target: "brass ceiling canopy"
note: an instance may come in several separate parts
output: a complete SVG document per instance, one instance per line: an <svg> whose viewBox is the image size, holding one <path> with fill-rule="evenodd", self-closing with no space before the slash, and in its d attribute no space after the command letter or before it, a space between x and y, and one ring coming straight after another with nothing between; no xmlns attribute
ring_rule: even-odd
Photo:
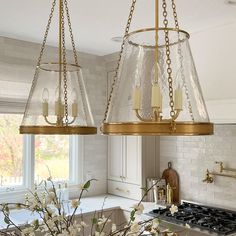
<svg viewBox="0 0 236 236"><path fill-rule="evenodd" d="M159 26L159 1L155 0L155 28L140 29L130 33L129 31L136 4L136 0L132 0L132 3L124 36L117 67L101 130L104 134L113 135L209 135L213 134L213 124L209 122L209 117L207 112L188 40L189 34L179 28L178 17L174 0L161 0L163 23L162 27ZM172 13L175 24L172 28L169 25L168 13L169 5L171 5Z"/></svg>
<svg viewBox="0 0 236 236"><path fill-rule="evenodd" d="M35 134L52 135L56 134L69 135L75 134L80 135L96 134L98 129L94 126L94 122L89 103L83 79L82 69L78 63L78 58L75 46L72 30L68 6L67 0L53 0L52 6L46 30L37 64L31 89L26 106L22 123L20 127L20 134ZM58 17L59 21L59 40L57 61L43 63L42 60L45 50L47 39L57 2L59 7L59 13ZM68 24L69 33L73 50L73 63L71 64L67 62L65 39L65 20Z"/></svg>

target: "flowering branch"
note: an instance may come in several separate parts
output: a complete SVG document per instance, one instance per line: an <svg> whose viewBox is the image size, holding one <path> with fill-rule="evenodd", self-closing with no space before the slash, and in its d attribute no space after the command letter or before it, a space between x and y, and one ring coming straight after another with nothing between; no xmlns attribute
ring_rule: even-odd
<svg viewBox="0 0 236 236"><path fill-rule="evenodd" d="M6 230L0 230L0 236L7 236L11 235L18 236L34 236L37 231L49 236L84 236L88 234L86 228L90 226L84 222L82 211L80 215L82 219L78 223L75 217L81 202L84 192L89 190L91 183L94 179L89 180L82 185L81 186L78 199L72 200L70 207L73 209L72 214L69 214L69 203L68 206L68 212L65 211L64 203L60 201L61 197L57 195L55 184L50 176L48 179L52 187L48 189L45 180L44 185L45 194L42 199L37 192L30 192L32 196L32 199L27 199L27 204L15 203L0 204L0 212L3 212L5 223L8 225ZM105 217L104 208L106 199L105 197L100 212L95 211L91 221L89 232L91 236L132 236L130 235L140 236L145 232L149 232L150 235L177 236L177 232L172 232L168 230L161 231L160 226L160 220L156 218L143 221L135 222L137 215L141 215L143 213L144 207L142 203L147 195L159 181L158 179L151 187L147 189L143 188L144 192L141 200L131 208L133 208L130 214L130 218L128 222L125 226L118 226L111 221L112 213ZM39 219L34 220L31 224L27 225L22 228L14 223L10 218L10 213L9 206L14 206L18 209L26 209L39 215ZM170 207L171 214L175 214L179 209L174 205ZM7 232L7 230L11 226L16 230L12 232Z"/></svg>

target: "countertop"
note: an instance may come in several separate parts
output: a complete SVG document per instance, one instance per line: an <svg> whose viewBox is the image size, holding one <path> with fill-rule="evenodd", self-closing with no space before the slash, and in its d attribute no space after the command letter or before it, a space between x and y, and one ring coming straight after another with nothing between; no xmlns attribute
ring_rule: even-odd
<svg viewBox="0 0 236 236"><path fill-rule="evenodd" d="M85 214L92 213L95 211L101 211L103 204L104 204L103 210L121 209L127 211L131 211L131 207L136 203L139 201L120 197L112 195L102 195L98 196L95 196L83 198L81 199L81 203L76 213L77 215L82 213ZM37 214L33 214L26 210L23 209L19 210L13 210L9 211L11 212L10 216L14 223L18 225L22 225L28 222L29 223L38 218ZM160 207L152 203L148 202L144 202L143 204L145 208L145 212L143 213L146 213L150 211L156 207ZM0 215L0 228L6 228L6 223L4 222L4 218L2 212ZM69 214L73 212L73 210L70 206L70 204L65 204L65 209Z"/></svg>
<svg viewBox="0 0 236 236"><path fill-rule="evenodd" d="M102 195L96 196L88 197L81 199L81 203L78 209L76 214L78 215L82 212L83 214L87 214L92 213L95 211L100 211L104 203L103 209L106 210L119 209L127 211L131 211L134 204L138 203L138 201L125 198L112 195ZM35 219L39 218L37 214L32 215L30 211L24 210L12 210L10 217L16 224L21 225L32 222ZM144 207L145 209L141 219L145 220L152 217L146 214L155 208L164 207L151 202L143 202ZM189 229L191 230L186 230L182 233L179 234L182 236L198 236L215 235L200 231L196 229ZM179 226L168 222L162 221L163 228L170 228L175 231L183 231L184 227ZM0 213L0 228L6 228L6 224L5 224L3 215ZM74 210L67 203L67 207L65 208L69 214ZM105 203L104 201L105 198Z"/></svg>

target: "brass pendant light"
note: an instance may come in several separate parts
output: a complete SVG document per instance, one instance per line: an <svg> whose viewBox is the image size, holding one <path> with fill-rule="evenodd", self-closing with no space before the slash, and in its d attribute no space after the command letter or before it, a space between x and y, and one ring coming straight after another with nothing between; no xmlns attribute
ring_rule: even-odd
<svg viewBox="0 0 236 236"><path fill-rule="evenodd" d="M213 125L209 119L191 52L188 40L190 36L187 32L180 29L179 26L175 0L162 0L163 27L159 27L159 1L155 0L155 28L150 28L142 29L129 33L130 26L135 8L136 0L132 0L132 4L122 44L117 68L101 130L104 134L113 135L202 135L208 135L213 134ZM171 5L175 26L170 28L168 18L168 3Z"/></svg>
<svg viewBox="0 0 236 236"><path fill-rule="evenodd" d="M81 68L78 63L78 59L73 36L69 12L67 0L53 0L52 6L45 34L37 64L33 81L29 97L27 102L23 119L20 129L20 134L61 134L65 135L78 134L84 135L97 133L97 129L94 125L94 122L89 103L85 87ZM59 31L58 62L49 62L43 63L42 60L46 45L47 39L57 2L59 7ZM73 63L67 63L65 40L65 21L67 21L68 25L71 42L73 50Z"/></svg>

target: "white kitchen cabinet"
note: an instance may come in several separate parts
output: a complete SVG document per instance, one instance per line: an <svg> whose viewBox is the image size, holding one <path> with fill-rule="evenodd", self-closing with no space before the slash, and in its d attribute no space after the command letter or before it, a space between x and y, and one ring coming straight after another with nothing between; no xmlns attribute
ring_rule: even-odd
<svg viewBox="0 0 236 236"><path fill-rule="evenodd" d="M121 181L126 183L139 184L140 182L140 150L141 138L139 137L114 136L113 137L109 137L108 142L108 179L110 180Z"/></svg>
<svg viewBox="0 0 236 236"><path fill-rule="evenodd" d="M151 177L155 177L159 176L159 161L158 163L159 138L153 137L127 136L112 136L108 138L108 193L129 198L139 200L141 199L143 193L141 188L146 186L146 179Z"/></svg>
<svg viewBox="0 0 236 236"><path fill-rule="evenodd" d="M127 183L135 184L139 185L141 180L140 176L141 172L141 168L140 170L141 164L140 160L141 156L141 137L129 136L127 136L123 138L124 153L123 151L123 181Z"/></svg>
<svg viewBox="0 0 236 236"><path fill-rule="evenodd" d="M108 159L108 173L109 179L116 180L118 181L123 179L123 165L122 167L123 161L122 162L123 154L123 138L119 136L115 136L111 138L108 138L108 153L110 156ZM112 155L109 154L113 153L112 154Z"/></svg>

